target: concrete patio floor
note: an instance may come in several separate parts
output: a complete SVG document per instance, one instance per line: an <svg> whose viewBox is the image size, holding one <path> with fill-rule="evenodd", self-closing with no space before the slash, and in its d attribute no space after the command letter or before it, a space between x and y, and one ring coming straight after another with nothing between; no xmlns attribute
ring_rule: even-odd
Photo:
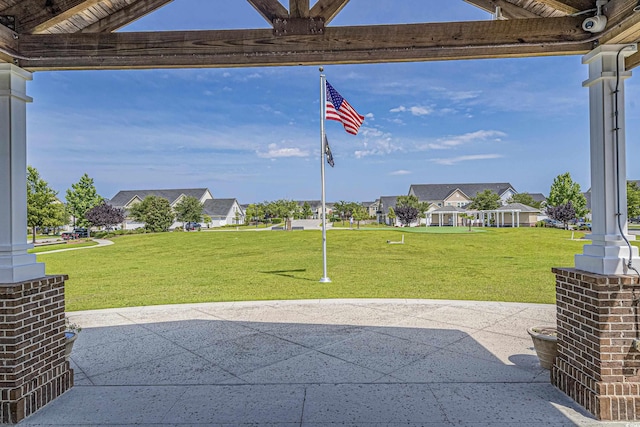
<svg viewBox="0 0 640 427"><path fill-rule="evenodd" d="M555 305L427 300L315 300L218 303L125 308L69 313L69 318L83 327L72 353L72 366L75 371L75 387L18 425L23 426L224 426L255 425L292 426L370 426L640 426L640 423L605 423L596 420L549 383L549 372L540 367L526 329L535 324L555 324Z"/></svg>

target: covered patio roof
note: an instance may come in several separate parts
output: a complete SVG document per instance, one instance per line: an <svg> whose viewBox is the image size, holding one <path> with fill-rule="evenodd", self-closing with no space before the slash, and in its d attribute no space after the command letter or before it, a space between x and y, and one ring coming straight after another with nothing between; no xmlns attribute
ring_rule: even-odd
<svg viewBox="0 0 640 427"><path fill-rule="evenodd" d="M495 19L482 21L341 27L330 26L331 22L350 0L289 0L287 9L278 0L247 0L272 28L268 29L131 32L115 32L137 19L171 2L166 0L48 0L43 8L40 0L0 0L0 61L10 62L29 71L72 69L110 69L176 67L231 67L391 62L584 54L599 45L633 43L640 33L640 14L634 13L637 0L618 0L598 3L594 0L465 0L470 4L492 13ZM585 19L596 14L598 4L602 3L601 12L608 18L606 27L595 34L582 28ZM640 61L640 54L636 53L626 58L626 69L634 68ZM446 9L447 1L434 2Z"/></svg>

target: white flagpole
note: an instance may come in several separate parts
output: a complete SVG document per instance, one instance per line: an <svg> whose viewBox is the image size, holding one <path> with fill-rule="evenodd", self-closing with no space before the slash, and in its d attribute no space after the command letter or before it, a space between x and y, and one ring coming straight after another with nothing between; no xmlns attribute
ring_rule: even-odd
<svg viewBox="0 0 640 427"><path fill-rule="evenodd" d="M326 208L325 185L325 163L326 159L325 134L325 119L326 97L326 78L323 73L324 69L320 66L320 88L321 96L320 100L321 146L321 167L322 209L322 234L323 256L323 276L320 280L321 283L330 283L331 281L327 274L327 257L326 234Z"/></svg>

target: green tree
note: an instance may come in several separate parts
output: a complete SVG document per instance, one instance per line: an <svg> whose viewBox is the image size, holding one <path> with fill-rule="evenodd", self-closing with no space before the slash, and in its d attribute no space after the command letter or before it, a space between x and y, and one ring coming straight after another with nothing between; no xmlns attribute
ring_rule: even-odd
<svg viewBox="0 0 640 427"><path fill-rule="evenodd" d="M369 214L368 210L365 206L361 205L357 205L352 213L352 215L354 219L357 223L357 227L359 230L360 226L360 222L369 218Z"/></svg>
<svg viewBox="0 0 640 427"><path fill-rule="evenodd" d="M469 231L472 231L472 223L475 218L474 215L467 213L462 213L464 214L460 214L460 217L466 220L467 224L469 228Z"/></svg>
<svg viewBox="0 0 640 427"><path fill-rule="evenodd" d="M640 216L640 187L638 187L637 183L633 181L627 181L627 214L628 218L635 218Z"/></svg>
<svg viewBox="0 0 640 427"><path fill-rule="evenodd" d="M90 225L89 221L85 218L85 213L92 208L101 204L104 200L97 192L94 184L94 180L85 173L80 179L78 183L72 184L71 189L67 189L66 194L67 209L69 213L74 219L74 226L88 227Z"/></svg>
<svg viewBox="0 0 640 427"><path fill-rule="evenodd" d="M525 192L526 193L521 193L515 194L508 199L506 203L520 203L532 207L539 209L541 208L541 201L536 202L530 194Z"/></svg>
<svg viewBox="0 0 640 427"><path fill-rule="evenodd" d="M309 219L313 217L313 212L309 203L305 201L302 208L302 217L305 219Z"/></svg>
<svg viewBox="0 0 640 427"><path fill-rule="evenodd" d="M50 188L48 183L41 178L36 168L28 166L27 175L27 225L32 228L32 242L36 243L36 229L39 227L58 227L64 224L68 218L65 213L65 207L57 198L57 192Z"/></svg>
<svg viewBox="0 0 640 427"><path fill-rule="evenodd" d="M395 225L395 221L397 217L394 209L392 208L394 207L389 207L389 211L387 216L389 219L391 223L390 225Z"/></svg>
<svg viewBox="0 0 640 427"><path fill-rule="evenodd" d="M557 176L554 180L551 186L549 196L546 202L546 207L557 207L562 205L566 205L570 202L576 214L576 216L580 218L586 216L588 211L586 208L586 199L582 192L578 183L573 182L569 173L567 173Z"/></svg>
<svg viewBox="0 0 640 427"><path fill-rule="evenodd" d="M334 203L333 210L333 211L336 215L337 214L344 226L344 221L347 216L347 212L349 212L349 203L345 201L341 201Z"/></svg>
<svg viewBox="0 0 640 427"><path fill-rule="evenodd" d="M428 202L419 202L417 207L419 211L419 217L421 218L425 218L426 220L427 214L428 210L429 212L430 203ZM426 226L426 222L425 220L425 224Z"/></svg>
<svg viewBox="0 0 640 427"><path fill-rule="evenodd" d="M246 217L250 222L255 220L256 229L260 221L264 218L265 214L265 208L263 203L259 203L257 204L250 204L247 208L245 213Z"/></svg>
<svg viewBox="0 0 640 427"><path fill-rule="evenodd" d="M469 209L476 210L495 210L501 206L501 200L499 195L490 189L487 189L482 192L478 193L472 200L471 204L469 205Z"/></svg>
<svg viewBox="0 0 640 427"><path fill-rule="evenodd" d="M209 229L212 223L212 218L208 215L203 215L203 221L206 225Z"/></svg>
<svg viewBox="0 0 640 427"><path fill-rule="evenodd" d="M203 205L197 198L190 196L186 196L179 201L175 206L174 211L176 215L176 220L185 223L191 222L195 223L199 223L202 219L203 209Z"/></svg>
<svg viewBox="0 0 640 427"><path fill-rule="evenodd" d="M133 206L130 210L132 216L136 221L145 222L145 228L154 232L160 232L167 231L173 222L174 220L174 214L168 200L164 198L150 195L146 197L143 201Z"/></svg>
<svg viewBox="0 0 640 427"><path fill-rule="evenodd" d="M404 206L413 207L417 209L419 208L420 204L420 203L417 197L413 195L410 195L406 196L398 196L396 202L396 207Z"/></svg>

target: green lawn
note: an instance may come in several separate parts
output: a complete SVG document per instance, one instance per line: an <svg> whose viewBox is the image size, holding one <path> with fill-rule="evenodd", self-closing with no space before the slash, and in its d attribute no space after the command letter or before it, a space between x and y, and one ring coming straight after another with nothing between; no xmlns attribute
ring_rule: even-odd
<svg viewBox="0 0 640 427"><path fill-rule="evenodd" d="M322 244L320 231L275 232L269 231L256 232L246 231L232 232L168 233L122 236L114 239L115 244L103 248L38 255L38 260L46 263L48 274L69 274L67 285L67 307L69 311L113 307L216 301L329 298L418 298L555 303L555 282L550 268L574 266L574 254L581 253L585 241L570 240L572 231L539 228L503 229L484 229L482 233L449 228L450 233L436 233L435 226L432 233L409 233L407 229L383 230L336 230L328 232L328 275L333 283L319 283L322 273ZM405 232L405 245L388 245L386 240L399 241ZM583 233L575 232L576 239Z"/></svg>

